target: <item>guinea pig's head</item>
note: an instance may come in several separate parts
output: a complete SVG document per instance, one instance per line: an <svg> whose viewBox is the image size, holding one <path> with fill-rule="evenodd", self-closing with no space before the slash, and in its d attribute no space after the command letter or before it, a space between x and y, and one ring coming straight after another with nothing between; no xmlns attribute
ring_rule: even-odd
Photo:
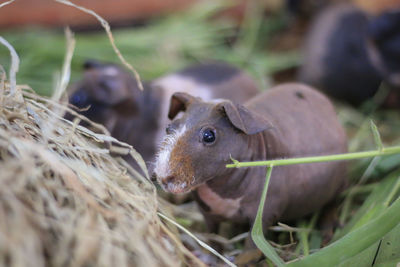
<svg viewBox="0 0 400 267"><path fill-rule="evenodd" d="M175 93L172 97L168 117L173 120L166 129L166 135L161 145L154 164L154 175L163 189L172 193L185 193L213 178L222 175L227 171L224 165L231 161L231 157L238 159L249 150L248 143L248 137L269 128L270 124L259 115L250 111L243 106L235 104L228 100L218 100L207 102L185 93Z"/></svg>
<svg viewBox="0 0 400 267"><path fill-rule="evenodd" d="M127 114L131 114L136 111L134 92L139 90L134 78L120 67L114 64L102 63L95 61L86 61L84 64L84 72L83 79L72 87L70 91L69 103L83 110L81 113L93 120L97 122L102 122L103 116L110 115L109 111L113 110L116 111L122 115Z"/></svg>

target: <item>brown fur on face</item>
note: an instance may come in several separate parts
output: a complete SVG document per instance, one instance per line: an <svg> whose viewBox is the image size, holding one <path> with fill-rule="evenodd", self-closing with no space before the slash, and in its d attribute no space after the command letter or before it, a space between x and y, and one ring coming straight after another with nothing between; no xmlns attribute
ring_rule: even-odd
<svg viewBox="0 0 400 267"><path fill-rule="evenodd" d="M185 144L187 143L184 136L178 140L174 148L171 153L170 160L170 164L171 172L178 177L180 177L179 181L180 185L186 183L189 188L194 182L194 174L192 158L186 153L187 149Z"/></svg>

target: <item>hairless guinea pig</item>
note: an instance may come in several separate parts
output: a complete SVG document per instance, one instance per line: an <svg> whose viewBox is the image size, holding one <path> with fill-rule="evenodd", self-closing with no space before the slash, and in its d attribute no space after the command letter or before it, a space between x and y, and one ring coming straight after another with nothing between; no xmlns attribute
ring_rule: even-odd
<svg viewBox="0 0 400 267"><path fill-rule="evenodd" d="M139 90L137 83L133 76L115 64L105 64L89 60L85 65L85 71L83 80L77 83L71 91L70 103L80 108L91 107L86 111L81 112L95 122L102 123L109 130L112 136L133 146L143 157L147 162L153 158L157 146L161 141L165 133L165 129L169 122L167 117L169 101L172 94L179 91L189 93L207 100L215 98L227 98L235 102L244 102L259 93L256 83L249 76L234 66L222 62L200 64L194 65L176 73L167 75L150 82L144 84L144 91Z"/></svg>
<svg viewBox="0 0 400 267"><path fill-rule="evenodd" d="M333 106L324 95L302 84L290 83L271 89L248 101L242 106L227 100L216 100L207 102L184 93L177 93L172 95L169 116L172 120L181 111L181 116L173 120L167 129L167 134L155 160L154 177L165 190L176 194L193 191L210 230L215 231L219 220L229 219L235 222L252 223L255 218L265 178L266 167L227 169L225 165L231 162L230 157L242 161L250 161L343 153L347 151L346 135L336 116ZM346 180L345 162L328 162L274 167L269 187L263 218L264 228L280 220L290 220L307 214L318 209L333 198L344 185Z"/></svg>

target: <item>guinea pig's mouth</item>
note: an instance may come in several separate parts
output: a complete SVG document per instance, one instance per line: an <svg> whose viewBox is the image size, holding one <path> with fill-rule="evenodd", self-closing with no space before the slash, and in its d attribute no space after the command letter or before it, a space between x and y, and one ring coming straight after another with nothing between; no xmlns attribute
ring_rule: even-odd
<svg viewBox="0 0 400 267"><path fill-rule="evenodd" d="M159 183L165 191L170 192L174 194L182 194L191 191L191 184L185 181L176 181L174 177L172 176L170 176L162 179L159 179Z"/></svg>

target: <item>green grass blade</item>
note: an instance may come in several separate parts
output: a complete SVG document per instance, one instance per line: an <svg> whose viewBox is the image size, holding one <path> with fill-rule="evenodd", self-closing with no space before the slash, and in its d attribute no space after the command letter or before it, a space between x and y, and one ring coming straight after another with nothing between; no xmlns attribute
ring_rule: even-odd
<svg viewBox="0 0 400 267"><path fill-rule="evenodd" d="M340 263L337 267L355 267L353 266L360 267L372 267L372 263L376 254L377 250L378 250L380 241L378 241L368 248L364 250L355 256L350 258L345 261Z"/></svg>
<svg viewBox="0 0 400 267"><path fill-rule="evenodd" d="M294 158L273 160L260 161L246 162L238 162L231 164L227 164L226 168L254 167L259 166L280 166L300 164L310 163L325 162L332 161L351 160L371 157L391 155L396 154L400 154L400 146L393 146L391 147L387 147L380 150L366 151L360 152L339 154L319 156L305 157Z"/></svg>
<svg viewBox="0 0 400 267"><path fill-rule="evenodd" d="M374 122L371 119L370 123L371 129L373 134L374 140L378 150L381 151L383 150L383 146L379 131L378 130L378 129Z"/></svg>
<svg viewBox="0 0 400 267"><path fill-rule="evenodd" d="M396 195L398 195L400 188L400 177L398 177L397 180L392 189L389 193L384 203L382 204L386 207L389 206L392 200L394 200Z"/></svg>
<svg viewBox="0 0 400 267"><path fill-rule="evenodd" d="M354 257L347 260L339 265L338 267L351 267L355 266L360 267L369 267L373 266L375 267L379 266L384 267L395 267L400 261L400 242L397 241L400 240L400 224L398 224L393 230L386 235L379 241L375 243L367 249L358 254Z"/></svg>
<svg viewBox="0 0 400 267"><path fill-rule="evenodd" d="M310 235L315 226L317 220L319 216L319 213L315 213L312 217L308 223L307 222L303 220L299 222L299 228L303 230L297 233L299 241L299 247L303 252L303 256L308 256L310 253L310 243L309 241Z"/></svg>
<svg viewBox="0 0 400 267"><path fill-rule="evenodd" d="M345 226L334 234L333 240L337 240L341 238L345 235L354 230L364 225L374 218L379 216L386 210L389 205L385 204L388 200L396 186L397 181L400 174L400 170L396 170L389 175L384 179L375 185L373 190L370 194L364 201L361 207L359 207L356 213L351 216L351 220L347 222Z"/></svg>
<svg viewBox="0 0 400 267"><path fill-rule="evenodd" d="M388 234L383 238L378 252L376 256L375 262L374 266L395 266L400 263L400 225L399 223L395 229L394 229Z"/></svg>
<svg viewBox="0 0 400 267"><path fill-rule="evenodd" d="M319 251L309 256L297 261L291 263L287 266L293 267L310 266L335 266L347 260L368 248L378 241L400 223L400 197L395 202L378 217L358 229L351 232L339 240Z"/></svg>
<svg viewBox="0 0 400 267"><path fill-rule="evenodd" d="M301 231L299 234L299 240L303 253L304 256L308 256L309 254L309 249L308 236L308 232L306 231ZM299 226L303 227L306 227L306 224L304 223Z"/></svg>
<svg viewBox="0 0 400 267"><path fill-rule="evenodd" d="M279 267L281 266L285 266L285 264L282 260L278 255L274 249L268 242L265 238L263 232L262 216L268 188L271 175L273 167L271 166L267 168L266 179L261 198L256 217L251 233L251 236L254 242L267 258L271 260L273 263Z"/></svg>

